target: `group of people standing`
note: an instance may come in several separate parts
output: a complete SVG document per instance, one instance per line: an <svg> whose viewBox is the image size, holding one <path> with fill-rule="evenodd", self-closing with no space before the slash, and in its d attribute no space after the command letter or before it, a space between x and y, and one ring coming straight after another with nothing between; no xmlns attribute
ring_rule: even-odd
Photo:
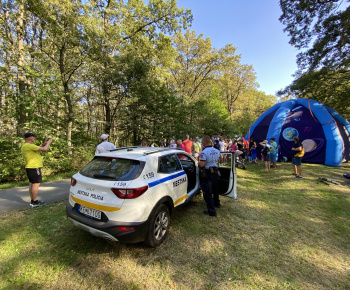
<svg viewBox="0 0 350 290"><path fill-rule="evenodd" d="M259 143L262 147L261 153L262 155L262 159L265 164L265 170L270 170L270 168L276 168L277 154L278 146L276 142L275 143L275 138L270 138L270 145L267 140ZM300 141L299 137L295 136L293 139L294 146L291 149L294 155L292 158L292 165L293 171L292 175L296 178L302 178L302 174L301 161L305 153L303 145Z"/></svg>
<svg viewBox="0 0 350 290"><path fill-rule="evenodd" d="M265 166L265 170L270 170L270 168L276 168L277 156L277 143L275 142L275 138L271 138L270 140L270 144L269 145L267 140L263 140L265 141L258 143L263 147L261 151L262 157L263 162L264 160Z"/></svg>
<svg viewBox="0 0 350 290"><path fill-rule="evenodd" d="M190 154L199 161L199 157L202 150L202 145L198 136L193 139L190 139L190 137L187 133L184 140L182 139L175 139L175 136L173 136L169 143L165 138L161 143L160 147L166 148L170 147L171 148L179 148L185 151ZM151 145L152 148L156 145Z"/></svg>
<svg viewBox="0 0 350 290"><path fill-rule="evenodd" d="M165 138L161 143L161 147L167 147L180 148L190 154L200 162L198 163L201 173L200 183L204 199L207 205L207 210L203 213L212 216L216 216L216 208L220 208L220 201L218 191L218 185L220 173L218 169L220 157L220 152L224 152L228 151L233 152L240 151L244 159L250 156L253 163L257 163L257 147L256 143L251 137L249 141L241 137L236 136L233 140L216 136L210 137L205 135L201 140L196 136L192 141L187 134L185 140L179 139L175 142L175 137L171 138L169 144ZM48 150L52 140L48 138L40 147L34 144L37 136L32 133L26 133L24 136L25 141L21 149L26 165L26 170L29 181L29 194L31 199L30 206L35 207L45 204L43 201L38 200L38 189L42 180L41 168L43 167L41 156L37 152ZM265 170L269 170L276 167L277 144L275 138L271 138L270 143L266 140L260 142L262 158L265 164ZM304 155L304 148L298 137L293 138L294 145L292 149L294 156L292 160L293 174L297 178L302 178L301 160ZM106 134L100 136L101 142L96 146L95 154L98 154L116 149L115 145L108 141L110 135ZM154 142L149 146L154 147Z"/></svg>

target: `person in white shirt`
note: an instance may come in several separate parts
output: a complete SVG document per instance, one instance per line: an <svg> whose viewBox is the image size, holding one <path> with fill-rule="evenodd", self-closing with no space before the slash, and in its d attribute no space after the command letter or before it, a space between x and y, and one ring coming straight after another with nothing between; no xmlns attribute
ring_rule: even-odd
<svg viewBox="0 0 350 290"><path fill-rule="evenodd" d="M175 137L174 135L170 141L170 147L175 148L176 148L176 142Z"/></svg>
<svg viewBox="0 0 350 290"><path fill-rule="evenodd" d="M96 154L100 154L105 152L109 152L111 150L117 149L113 143L108 142L109 135L105 134L102 134L100 137L100 138L102 141L97 147L95 153Z"/></svg>
<svg viewBox="0 0 350 290"><path fill-rule="evenodd" d="M222 152L226 151L225 143L222 137L220 137L219 142L219 151Z"/></svg>

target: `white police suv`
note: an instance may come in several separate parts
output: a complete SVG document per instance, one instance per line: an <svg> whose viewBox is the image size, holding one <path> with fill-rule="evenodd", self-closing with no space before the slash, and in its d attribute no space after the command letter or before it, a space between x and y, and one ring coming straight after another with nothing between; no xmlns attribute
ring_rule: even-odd
<svg viewBox="0 0 350 290"><path fill-rule="evenodd" d="M169 229L170 218L176 208L192 199L200 191L199 184L199 173L198 162L189 154L182 150L174 148L162 148L133 146L129 147L118 148L110 152L97 155L78 173L72 177L69 198L66 208L67 215L77 227L88 231L92 234L109 240L133 243L143 241L148 245L154 247L163 242ZM219 188L220 194L236 199L236 174L233 155L229 152L224 152L221 157Z"/></svg>

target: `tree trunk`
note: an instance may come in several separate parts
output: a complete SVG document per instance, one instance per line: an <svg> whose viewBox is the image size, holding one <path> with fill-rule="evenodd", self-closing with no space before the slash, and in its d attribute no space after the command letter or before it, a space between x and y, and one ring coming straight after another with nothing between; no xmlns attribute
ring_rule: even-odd
<svg viewBox="0 0 350 290"><path fill-rule="evenodd" d="M111 128L111 111L109 99L110 99L110 91L108 87L108 84L105 82L102 86L104 102L105 112L105 132L103 133L110 134Z"/></svg>
<svg viewBox="0 0 350 290"><path fill-rule="evenodd" d="M87 134L91 139L92 135L91 124L92 108L90 100L91 99L92 89L91 85L90 85L87 92L87 108L88 106L87 115Z"/></svg>
<svg viewBox="0 0 350 290"><path fill-rule="evenodd" d="M16 108L17 112L17 136L23 136L25 129L26 117L25 94L26 84L25 84L24 61L24 42L23 37L24 35L23 30L24 10L24 6L22 2L19 2L18 14L17 21L17 28L16 26L17 34L17 40L18 58L17 62L18 76L18 96Z"/></svg>
<svg viewBox="0 0 350 290"><path fill-rule="evenodd" d="M68 84L66 81L63 85L64 87L64 92L67 105L68 112L67 125L67 147L68 155L71 155L72 153L72 142L71 144L72 136L72 130L74 117L73 112L73 107L69 89Z"/></svg>
<svg viewBox="0 0 350 290"><path fill-rule="evenodd" d="M74 117L73 112L73 106L71 97L70 93L69 84L68 85L69 80L66 80L65 73L65 68L64 64L66 47L64 42L60 50L60 58L59 65L62 82L64 89L64 96L66 101L68 113L67 122L67 151L68 155L72 155L72 143L71 145L72 130Z"/></svg>

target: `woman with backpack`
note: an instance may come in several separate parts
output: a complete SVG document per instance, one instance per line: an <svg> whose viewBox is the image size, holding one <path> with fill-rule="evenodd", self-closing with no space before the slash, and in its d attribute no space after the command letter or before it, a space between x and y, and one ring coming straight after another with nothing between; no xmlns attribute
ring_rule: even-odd
<svg viewBox="0 0 350 290"><path fill-rule="evenodd" d="M275 148L270 145L269 145L267 140L263 140L265 141L258 143L264 148L261 151L265 165L265 169L266 171L270 170L270 150L274 149Z"/></svg>

